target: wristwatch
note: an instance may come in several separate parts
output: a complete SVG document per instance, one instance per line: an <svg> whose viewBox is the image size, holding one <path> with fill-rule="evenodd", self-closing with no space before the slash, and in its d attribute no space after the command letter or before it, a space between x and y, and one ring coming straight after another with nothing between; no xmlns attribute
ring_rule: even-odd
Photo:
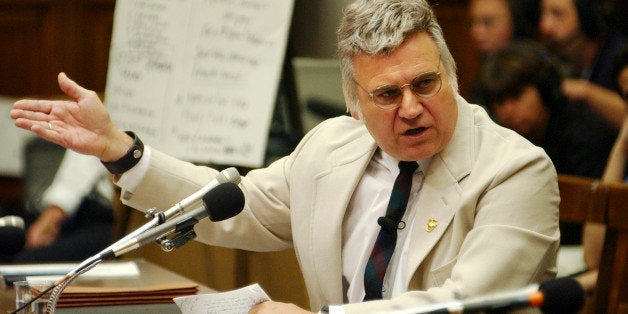
<svg viewBox="0 0 628 314"><path fill-rule="evenodd" d="M130 131L124 132L133 138L133 144L123 157L117 160L112 162L101 162L111 174L121 174L127 171L137 164L143 155L144 150L144 146L142 142L139 138L135 133Z"/></svg>

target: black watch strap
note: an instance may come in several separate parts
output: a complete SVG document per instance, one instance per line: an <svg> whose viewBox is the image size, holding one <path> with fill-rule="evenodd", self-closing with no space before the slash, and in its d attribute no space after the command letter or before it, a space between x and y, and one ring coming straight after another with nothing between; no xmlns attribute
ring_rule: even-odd
<svg viewBox="0 0 628 314"><path fill-rule="evenodd" d="M130 149L126 153L125 155L118 160L111 162L102 162L109 172L113 174L121 174L127 171L137 164L143 155L144 150L144 146L142 142L139 138L135 133L130 131L126 131L127 134L132 137L134 141Z"/></svg>

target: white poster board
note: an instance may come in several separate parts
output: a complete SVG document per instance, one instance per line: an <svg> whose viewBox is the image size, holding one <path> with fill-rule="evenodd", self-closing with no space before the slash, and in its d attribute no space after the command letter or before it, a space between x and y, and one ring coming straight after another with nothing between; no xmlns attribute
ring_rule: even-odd
<svg viewBox="0 0 628 314"><path fill-rule="evenodd" d="M178 158L196 162L258 167L263 164L269 130L280 78L294 0L122 0L116 2L105 101L113 119L120 128L137 132L144 143Z"/></svg>

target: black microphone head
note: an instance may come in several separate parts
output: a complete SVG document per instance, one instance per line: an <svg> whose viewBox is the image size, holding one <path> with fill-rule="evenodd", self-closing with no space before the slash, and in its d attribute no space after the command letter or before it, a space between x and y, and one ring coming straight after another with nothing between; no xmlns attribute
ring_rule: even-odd
<svg viewBox="0 0 628 314"><path fill-rule="evenodd" d="M218 185L205 194L202 199L211 221L221 221L235 216L240 213L243 209L245 201L243 192L236 184L229 182Z"/></svg>
<svg viewBox="0 0 628 314"><path fill-rule="evenodd" d="M390 232L396 230L397 228L397 226L393 219L383 216L381 217L379 217L377 222L383 229Z"/></svg>
<svg viewBox="0 0 628 314"><path fill-rule="evenodd" d="M19 227L11 226L2 226L0 229L0 255L13 255L19 252L24 248L26 240L26 235L24 229Z"/></svg>
<svg viewBox="0 0 628 314"><path fill-rule="evenodd" d="M546 281L540 284L539 289L543 294L543 304L540 310L544 313L576 313L582 309L584 305L584 291L581 285L574 279L570 277L563 277Z"/></svg>

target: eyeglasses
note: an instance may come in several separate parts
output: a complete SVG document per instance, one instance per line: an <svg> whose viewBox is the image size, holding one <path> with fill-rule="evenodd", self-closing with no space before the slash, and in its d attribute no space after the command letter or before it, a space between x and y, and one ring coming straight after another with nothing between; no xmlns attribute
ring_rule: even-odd
<svg viewBox="0 0 628 314"><path fill-rule="evenodd" d="M423 73L412 79L410 83L407 83L401 86L391 85L380 86L371 92L369 92L356 81L354 80L355 83L370 96L376 106L385 110L390 110L398 107L401 102L403 95L403 88L409 86L416 96L423 98L430 98L439 92L442 86L441 72L431 72ZM440 57L439 59L439 66L440 64Z"/></svg>

